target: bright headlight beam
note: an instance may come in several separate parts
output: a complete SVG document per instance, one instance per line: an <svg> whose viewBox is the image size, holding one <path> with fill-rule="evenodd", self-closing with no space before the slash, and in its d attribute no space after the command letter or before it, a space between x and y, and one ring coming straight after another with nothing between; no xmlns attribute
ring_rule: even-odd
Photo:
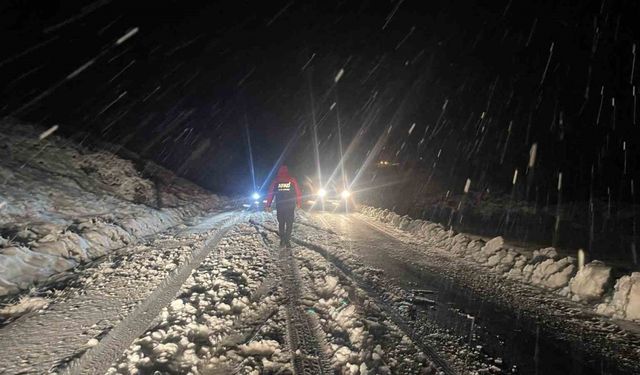
<svg viewBox="0 0 640 375"><path fill-rule="evenodd" d="M321 198L325 197L327 193L325 189L321 188L320 190L319 188L317 195Z"/></svg>
<svg viewBox="0 0 640 375"><path fill-rule="evenodd" d="M351 194L348 190L345 190L341 192L341 196L343 199L347 199L349 198Z"/></svg>
<svg viewBox="0 0 640 375"><path fill-rule="evenodd" d="M260 198L260 194L256 192L255 191L252 195L252 197L254 200L258 200Z"/></svg>

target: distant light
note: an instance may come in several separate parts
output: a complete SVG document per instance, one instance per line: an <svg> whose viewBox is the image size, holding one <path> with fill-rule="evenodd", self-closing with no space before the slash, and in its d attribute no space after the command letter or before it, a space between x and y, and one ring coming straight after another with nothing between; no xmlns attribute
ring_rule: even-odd
<svg viewBox="0 0 640 375"><path fill-rule="evenodd" d="M342 190L341 196L343 199L347 199L349 198L351 194L348 190L344 190L343 192Z"/></svg>
<svg viewBox="0 0 640 375"><path fill-rule="evenodd" d="M252 195L252 198L257 201L260 197L260 194L256 192L255 191Z"/></svg>
<svg viewBox="0 0 640 375"><path fill-rule="evenodd" d="M327 192L325 189L321 188L318 191L317 195L322 198L326 196Z"/></svg>

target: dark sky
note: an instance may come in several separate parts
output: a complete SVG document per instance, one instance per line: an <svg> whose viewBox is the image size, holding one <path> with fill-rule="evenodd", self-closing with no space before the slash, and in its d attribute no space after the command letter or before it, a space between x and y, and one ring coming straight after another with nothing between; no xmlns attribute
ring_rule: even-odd
<svg viewBox="0 0 640 375"><path fill-rule="evenodd" d="M214 190L237 194L251 190L246 134L249 129L259 184L289 143L285 159L299 176L315 177L313 124L315 119L320 159L325 177L335 168L339 156L337 126L339 117L345 149L354 142L345 164L353 177L370 153L374 162L382 158L429 171L435 165L439 185L460 194L468 177L474 190L510 191L515 168L521 185L541 196L556 192L560 172L565 200L586 200L590 195L632 201L631 185L639 170L638 133L634 118L638 66L633 68L637 16L640 12L638 1L493 1L427 1L417 0L375 1L106 1L4 1L0 13L2 51L0 57L1 114L49 126L60 124L62 132L82 139L87 133L141 153ZM537 149L534 168L527 168L533 144Z"/></svg>

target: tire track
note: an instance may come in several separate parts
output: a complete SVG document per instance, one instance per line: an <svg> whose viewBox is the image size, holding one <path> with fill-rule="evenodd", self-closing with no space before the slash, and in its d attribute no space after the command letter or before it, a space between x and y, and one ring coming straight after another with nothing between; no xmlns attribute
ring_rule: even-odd
<svg viewBox="0 0 640 375"><path fill-rule="evenodd" d="M134 340L145 332L152 324L161 310L173 300L183 284L191 274L192 270L196 268L210 253L229 230L243 218L244 213L226 220L213 236L207 241L203 247L193 253L190 259L175 272L165 279L152 294L119 324L114 328L94 347L68 366L63 373L67 375L105 373L110 366L129 346Z"/></svg>
<svg viewBox="0 0 640 375"><path fill-rule="evenodd" d="M288 345L292 354L292 363L295 374L334 374L331 364L325 353L326 343L318 321L315 316L308 313L304 310L300 301L303 282L299 274L298 266L290 248L275 249L263 233L265 244L273 249L272 253L277 254L278 263L283 274L281 282L286 292L285 312L287 320L287 335ZM253 220L249 221L262 234L259 228L270 229Z"/></svg>
<svg viewBox="0 0 640 375"><path fill-rule="evenodd" d="M286 303L287 329L289 345L293 355L292 360L295 374L334 374L329 361L325 356L323 348L325 344L318 333L318 323L307 313L302 309L300 301L301 293L300 288L302 281L299 275L296 263L290 249L286 248L280 251L279 256L280 265L283 272L283 284L288 296Z"/></svg>
<svg viewBox="0 0 640 375"><path fill-rule="evenodd" d="M413 341L416 346L422 350L435 365L439 367L442 372L447 375L455 375L457 373L450 364L431 347L425 344L424 341L404 318L397 313L389 304L385 302L376 290L364 280L351 270L343 261L336 257L321 246L302 240L292 235L292 242L316 252L335 267L344 278L350 281L359 288L366 292L367 294L393 322L398 327ZM254 222L254 225L258 225L268 231L276 233L278 232L262 224Z"/></svg>

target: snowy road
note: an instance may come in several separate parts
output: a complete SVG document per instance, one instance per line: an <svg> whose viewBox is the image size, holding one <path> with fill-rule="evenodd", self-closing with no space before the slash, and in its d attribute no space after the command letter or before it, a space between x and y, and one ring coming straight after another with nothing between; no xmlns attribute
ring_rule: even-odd
<svg viewBox="0 0 640 375"><path fill-rule="evenodd" d="M410 236L357 214L300 213L294 232L294 248L279 249L274 215L232 211L207 217L191 225L171 229L144 244L128 247L74 272L65 285L50 292L38 292L49 304L0 328L0 347L5 348L0 356L0 373L132 374L141 373L180 374L327 374L424 374L447 373L597 374L634 373L640 340L634 334L600 318L585 314L578 306L534 289L499 279L474 266L446 256L436 249L427 249Z"/></svg>
<svg viewBox="0 0 640 375"><path fill-rule="evenodd" d="M397 325L348 278L316 252L301 245L285 251L276 247L278 239L272 232L276 224L272 215L229 212L208 218L193 226L172 229L145 244L126 248L85 268L76 270L64 286L58 285L54 292L38 291L48 304L11 322L0 329L0 346L11 349L0 356L0 374L81 373L205 373L286 373L305 374L328 373L436 373L436 367Z"/></svg>
<svg viewBox="0 0 640 375"><path fill-rule="evenodd" d="M167 297L173 298L178 289L203 256L217 244L216 234L224 231L242 216L237 213L224 213L213 217L188 230L175 229L162 234L147 244L124 248L114 254L99 260L95 267L80 270L71 286L48 296L51 302L46 309L26 315L0 329L0 347L11 348L11 352L4 350L0 356L0 373L43 373L63 368L74 359L81 358L77 365L70 368L70 373L83 373L88 360L94 368L110 364L109 355L117 357L128 345L131 340L143 332L162 307ZM98 364L92 361L98 356Z"/></svg>
<svg viewBox="0 0 640 375"><path fill-rule="evenodd" d="M379 270L378 282L387 290L399 287L399 299L411 300L411 307L416 309L417 320L434 331L445 333L441 341L454 340L455 336L470 344L472 350L477 350L476 359L488 365L493 364L502 370L530 374L574 373L587 374L618 373L638 373L637 359L640 354L640 338L636 327L607 319L584 311L581 306L533 288L504 280L459 259L446 256L437 249L428 249L409 235L357 214L338 214L316 213L310 216L310 225L300 225L297 232L311 241L323 244L333 254L352 263L356 269L361 265ZM452 362L460 353L452 353Z"/></svg>

